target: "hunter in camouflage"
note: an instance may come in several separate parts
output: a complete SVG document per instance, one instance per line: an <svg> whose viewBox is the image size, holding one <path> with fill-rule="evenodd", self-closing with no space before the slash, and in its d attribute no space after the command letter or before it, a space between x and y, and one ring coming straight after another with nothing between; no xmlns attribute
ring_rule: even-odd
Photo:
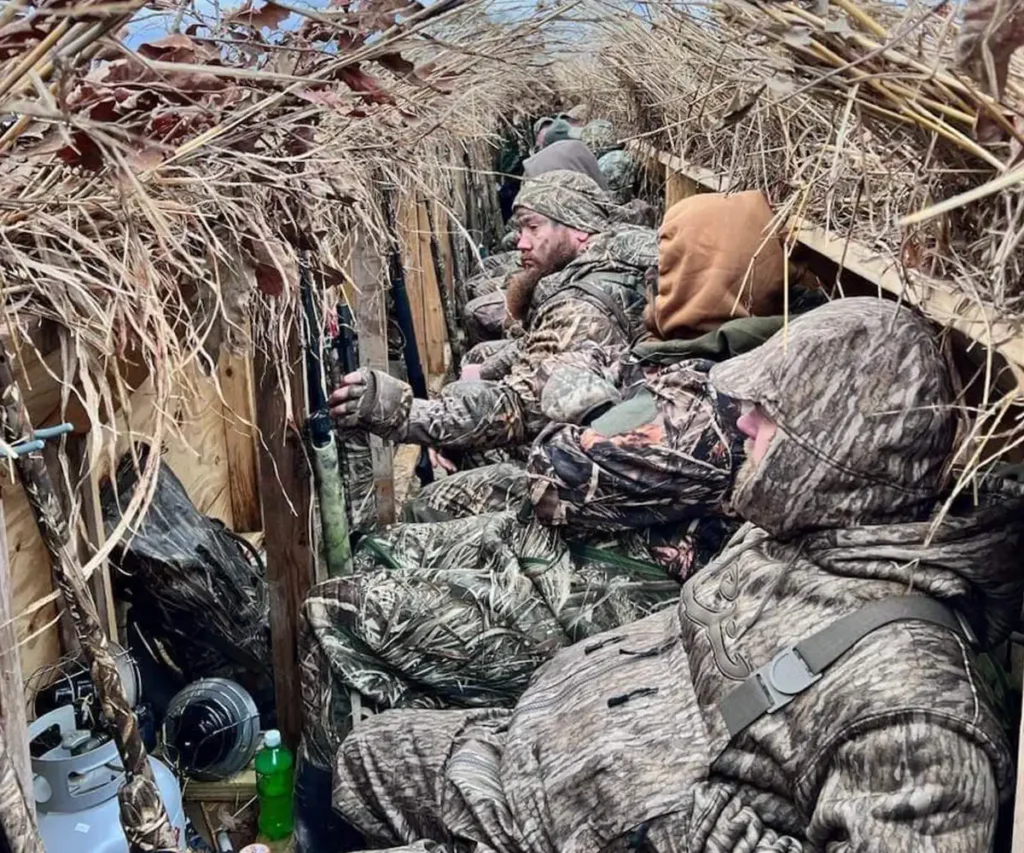
<svg viewBox="0 0 1024 853"><path fill-rule="evenodd" d="M505 299L511 318L525 328L516 351L516 360L501 380L456 383L437 400L414 399L409 386L377 371L363 370L349 375L331 396L332 414L345 426L367 430L394 441L461 450L478 450L519 445L532 439L545 423L539 406L538 365L553 355L593 343L624 346L639 326L644 302L644 276L647 269L657 263L657 241L653 231L629 226L612 227L618 208L586 175L556 170L525 182L516 203L520 222L531 222L520 241L525 270Z"/></svg>
<svg viewBox="0 0 1024 853"><path fill-rule="evenodd" d="M705 381L711 364L758 346L781 327L786 261L780 240L772 233L774 215L761 192L726 194L703 194L680 201L666 213L659 235L659 262L651 281L644 322L649 336L627 348L587 345L551 357L537 367L542 415L552 424L533 445L529 474L504 467L461 471L427 486L406 507L406 520L435 520L518 508L529 493L542 522L573 527L585 502L586 530L638 529L671 522L690 509L686 486L720 442L712 435L701 436L709 415L700 409L719 407ZM789 299L791 313L803 313L816 300L794 286Z"/></svg>
<svg viewBox="0 0 1024 853"><path fill-rule="evenodd" d="M999 803L1012 791L1013 763L1008 743L974 663L976 647L1002 642L1020 618L1023 591L1018 556L1024 543L1024 493L1018 484L982 476L946 507L956 432L955 391L934 331L912 310L874 298L842 299L795 319L760 349L713 367L710 380L718 393L743 402L748 454L731 501L747 522L717 559L684 584L678 605L563 650L538 672L514 709L392 710L366 720L342 743L335 773L334 805L370 847L539 853L621 851L861 851L973 853L991 849ZM795 686L789 704L732 728L724 714L739 687L767 702L751 675L785 648L879 603L923 600L949 617L943 624L907 615L853 638L818 676Z"/></svg>
<svg viewBox="0 0 1024 853"><path fill-rule="evenodd" d="M317 586L303 607L301 650L305 706L305 760L325 766L361 708L510 706L536 667L562 646L655 610L676 596L678 585L712 558L736 527L722 509L740 459L738 435L721 425L739 418L735 402L718 399L707 378L718 351L700 337L659 342L670 350L656 354L590 345L539 365L539 376L558 366L544 385L540 406L554 425L534 444L529 471L509 463L460 472L435 482L405 508L404 521L364 541L357 560L366 573ZM753 261L771 212L746 223L742 214L750 199L734 195L728 203L693 199L670 213L663 228L657 305L668 313L650 321L668 334L688 335L714 324L707 306L720 303L720 320L736 319L715 334L734 342L725 354L757 344L783 325L778 318L741 318L780 302L785 268L778 245L766 266ZM684 312L670 290L684 286L700 311ZM695 238L686 221L711 227L716 239ZM738 224L750 226L746 250L728 226ZM707 245L718 245L727 259L707 256ZM687 252L674 251L679 240L692 248ZM693 258L701 250L705 271ZM708 206L721 208L716 220Z"/></svg>
<svg viewBox="0 0 1024 853"><path fill-rule="evenodd" d="M610 151L599 158L598 164L607 184L610 193L617 203L625 205L632 200L639 171L639 164L636 157L632 152L622 149Z"/></svg>

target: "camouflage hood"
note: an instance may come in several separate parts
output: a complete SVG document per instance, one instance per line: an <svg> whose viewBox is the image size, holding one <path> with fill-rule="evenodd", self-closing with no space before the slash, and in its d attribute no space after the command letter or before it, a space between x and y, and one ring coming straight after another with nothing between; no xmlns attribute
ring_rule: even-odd
<svg viewBox="0 0 1024 853"><path fill-rule="evenodd" d="M739 514L783 540L814 530L923 520L928 517L943 489L956 428L952 387L944 358L930 327L910 310L875 298L840 299L797 318L758 349L715 367L710 381L720 394L758 404L780 428L758 470L737 482L732 501Z"/></svg>
<svg viewBox="0 0 1024 853"><path fill-rule="evenodd" d="M835 301L791 322L787 342L782 331L757 350L715 367L710 378L718 393L760 404L780 427L762 463L749 476L739 476L731 501L739 514L783 540L793 540L813 562L834 575L897 581L951 603L966 614L984 614L973 627L988 644L1004 637L1020 616L1022 586L1016 562L1024 539L1024 493L1018 485L991 477L944 513L938 512L949 487L948 469L955 438L954 397L947 366L931 328L911 310L872 298Z"/></svg>

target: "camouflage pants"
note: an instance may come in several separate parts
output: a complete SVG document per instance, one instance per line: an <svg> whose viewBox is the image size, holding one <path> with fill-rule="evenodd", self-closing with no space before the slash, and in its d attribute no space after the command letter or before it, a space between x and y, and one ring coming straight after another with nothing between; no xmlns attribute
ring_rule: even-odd
<svg viewBox="0 0 1024 853"><path fill-rule="evenodd" d="M356 575L319 584L304 602L300 624L300 662L305 724L304 753L319 767L327 769L359 710L352 702L373 712L394 708L450 708L511 707L523 691L534 671L559 649L594 634L639 619L678 598L678 586L656 565L634 561L627 567L573 555L558 529L519 523L511 512L433 524L399 524L365 541L356 557Z"/></svg>
<svg viewBox="0 0 1024 853"><path fill-rule="evenodd" d="M351 515L351 527L353 531L368 530L376 524L377 514L376 495L374 485L371 453L367 434L346 435L342 443L343 457L342 462L346 494Z"/></svg>
<svg viewBox="0 0 1024 853"><path fill-rule="evenodd" d="M518 510L528 496L529 478L524 467L514 462L501 462L450 474L421 489L417 496L406 502L401 521L419 523L445 521L469 517L482 514Z"/></svg>
<svg viewBox="0 0 1024 853"><path fill-rule="evenodd" d="M460 711L394 711L370 721L345 743L338 756L333 803L348 821L360 829L374 848L405 843L404 851L424 851L450 848L427 839L459 839L451 848L464 850L468 841L478 853L520 853L523 848L513 837L511 812L500 783L499 764L504 747L505 729L510 712L494 709Z"/></svg>

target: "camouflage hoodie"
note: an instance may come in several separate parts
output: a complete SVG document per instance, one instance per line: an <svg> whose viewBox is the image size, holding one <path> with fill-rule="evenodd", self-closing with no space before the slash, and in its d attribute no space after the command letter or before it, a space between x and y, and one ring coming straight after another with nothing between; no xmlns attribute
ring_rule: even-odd
<svg viewBox="0 0 1024 853"><path fill-rule="evenodd" d="M1003 640L1021 609L1022 496L1018 486L990 480L937 516L954 439L953 395L943 359L930 329L909 310L872 299L841 300L797 319L759 350L714 367L710 377L718 392L758 402L781 429L755 472L741 476L733 499L749 520L718 558L684 585L678 607L560 652L535 678L508 722L500 764L501 787L515 821L518 849L534 851L663 850L706 851L984 851L992 844L997 807L1012 785L1011 754L975 666L972 648L959 634L921 621L895 622L861 639L786 707L731 737L718 703L775 653L873 601L903 595L931 596L964 613L985 645Z"/></svg>
<svg viewBox="0 0 1024 853"><path fill-rule="evenodd" d="M418 443L461 450L482 449L520 444L534 437L546 422L540 406L541 379L537 367L553 355L595 343L622 348L639 327L644 301L644 277L648 268L657 264L657 239L653 230L630 226L623 226L592 236L585 250L562 270L542 280L536 288L527 321L527 331L518 344L515 362L504 380L493 382L456 382L446 387L441 397L433 400L414 399L408 385L377 371L366 371L368 388L359 410L359 426L397 442Z"/></svg>

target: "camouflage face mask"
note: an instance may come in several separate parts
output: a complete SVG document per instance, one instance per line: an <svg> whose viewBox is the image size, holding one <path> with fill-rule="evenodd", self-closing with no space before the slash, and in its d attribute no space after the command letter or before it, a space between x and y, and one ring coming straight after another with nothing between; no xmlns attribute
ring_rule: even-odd
<svg viewBox="0 0 1024 853"><path fill-rule="evenodd" d="M609 230L615 206L607 194L590 178L578 172L559 170L545 173L525 181L514 203L517 210L526 209L547 217L556 222L585 233L594 234Z"/></svg>

